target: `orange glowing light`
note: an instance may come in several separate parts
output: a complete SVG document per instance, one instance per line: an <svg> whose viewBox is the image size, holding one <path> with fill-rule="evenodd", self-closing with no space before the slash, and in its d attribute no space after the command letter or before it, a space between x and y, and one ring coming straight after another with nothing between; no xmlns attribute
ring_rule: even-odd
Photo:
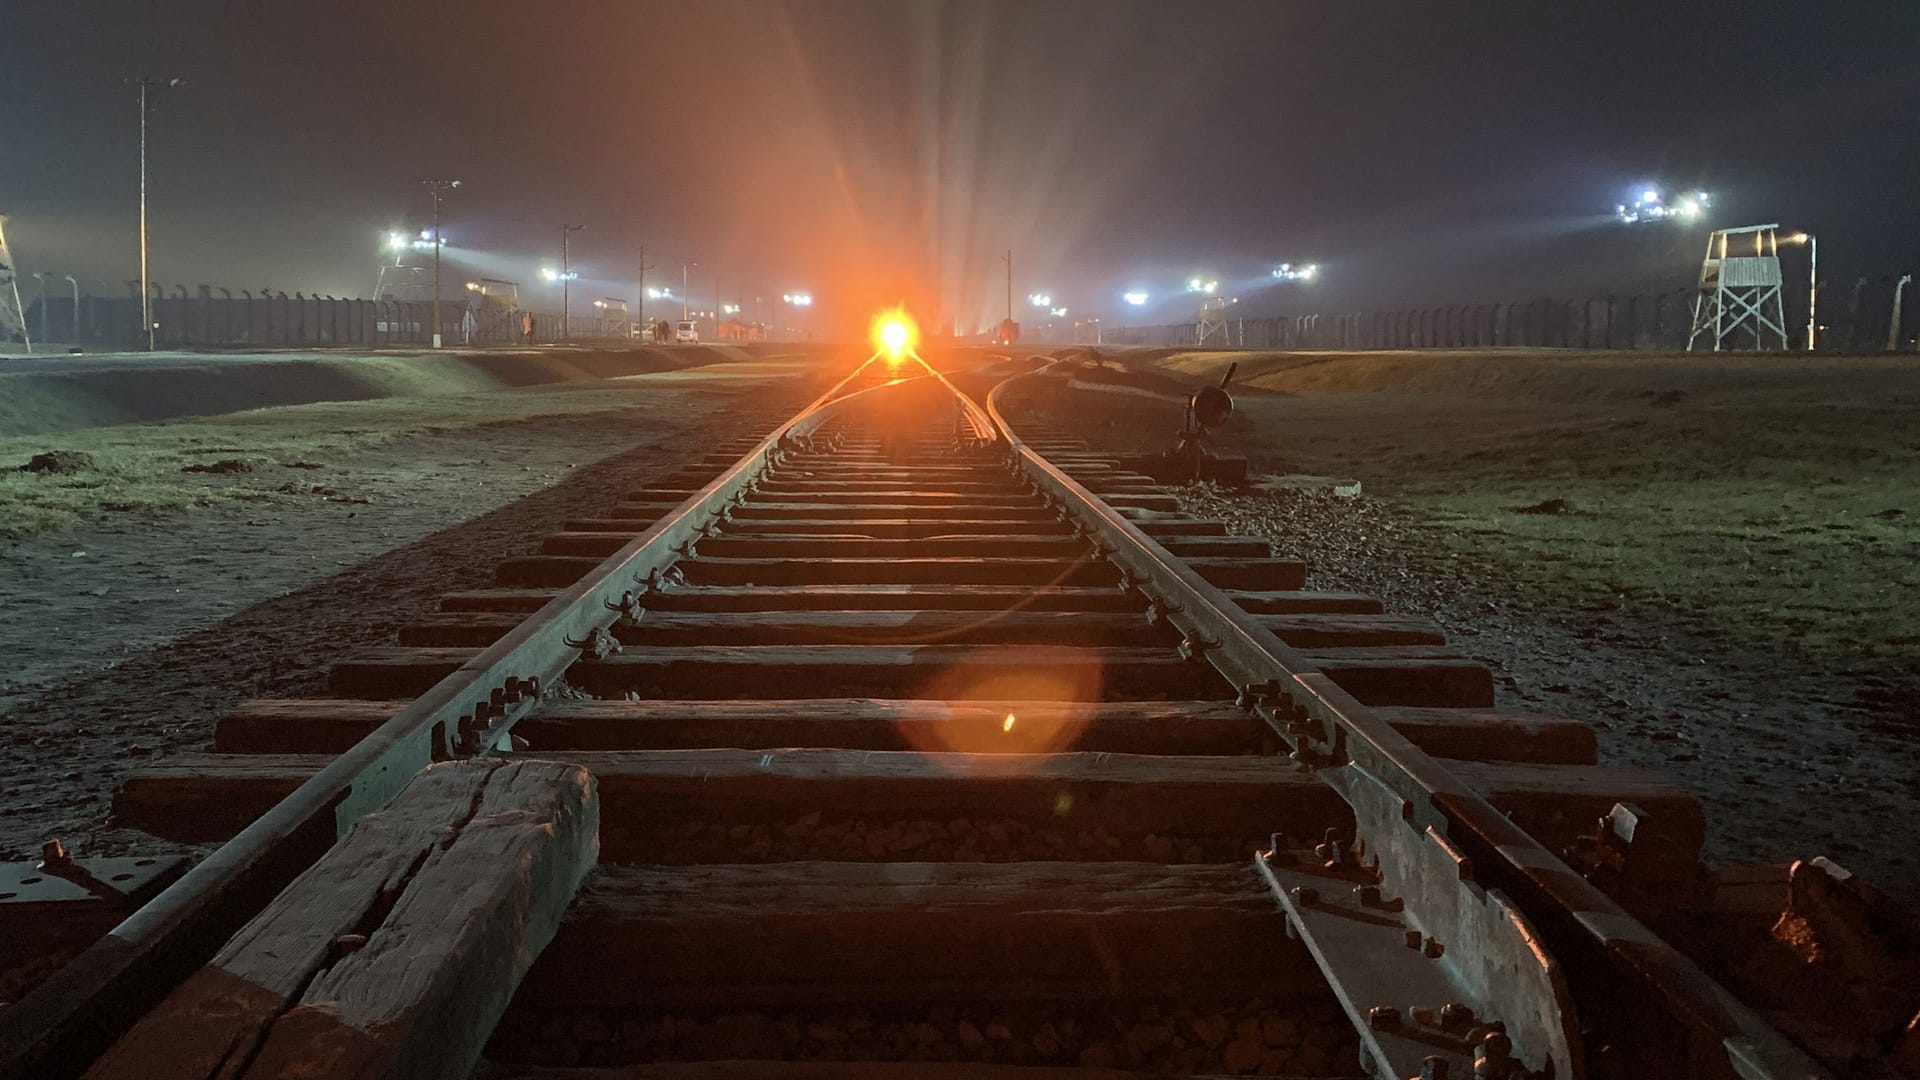
<svg viewBox="0 0 1920 1080"><path fill-rule="evenodd" d="M1009 712L1003 721L1002 728L1003 732L1011 732L1016 722L1016 717L1014 713Z"/></svg>
<svg viewBox="0 0 1920 1080"><path fill-rule="evenodd" d="M873 319L870 334L874 347L887 355L890 361L897 362L913 350L918 338L917 325L901 306L891 310L878 313Z"/></svg>

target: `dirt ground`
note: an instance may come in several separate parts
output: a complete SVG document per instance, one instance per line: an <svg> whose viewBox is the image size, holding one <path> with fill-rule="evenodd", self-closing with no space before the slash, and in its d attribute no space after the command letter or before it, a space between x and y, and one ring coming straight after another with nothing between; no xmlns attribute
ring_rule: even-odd
<svg viewBox="0 0 1920 1080"><path fill-rule="evenodd" d="M693 447L790 415L815 386L818 364L812 359L722 366L634 377L589 387L270 409L234 418L45 436L51 446L88 434L166 459L152 476L193 495L178 506L119 511L79 506L79 525L40 532L0 550L0 655L9 658L0 685L0 860L34 857L43 838L58 836L80 856L164 850L153 838L108 827L107 801L127 767L154 757L208 746L212 720L243 697L315 694L330 663L362 646L389 642L395 628L453 590L487 585L493 562L529 550L531 539L571 518L601 513L624 492L677 465ZM176 451L192 441L191 460L248 460L247 472L181 473Z"/></svg>
<svg viewBox="0 0 1920 1080"><path fill-rule="evenodd" d="M1135 450L1163 450L1180 424L1179 393L1242 362L1233 384L1240 412L1214 442L1220 451L1249 455L1256 473L1310 474L1361 481L1363 496L1343 499L1326 488L1245 496L1196 487L1187 502L1311 560L1311 585L1379 594L1391 610L1435 616L1460 646L1496 669L1504 708L1579 718L1599 728L1603 760L1656 767L1707 801L1711 859L1740 862L1828 854L1913 906L1920 906L1920 606L1912 603L1920 574L1920 362L1875 358L1842 359L1426 354L1268 356L1145 352L1116 355L1081 381L1118 383L1163 397L1081 390L1057 400L1053 412L1100 444Z"/></svg>

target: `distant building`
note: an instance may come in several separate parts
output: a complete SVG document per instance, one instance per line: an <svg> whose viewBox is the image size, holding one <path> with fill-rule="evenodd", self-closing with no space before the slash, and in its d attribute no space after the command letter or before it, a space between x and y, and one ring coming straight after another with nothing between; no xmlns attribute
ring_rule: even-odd
<svg viewBox="0 0 1920 1080"><path fill-rule="evenodd" d="M720 323L717 328L716 339L723 341L767 341L767 328L765 324L757 322L748 323L737 319L732 319Z"/></svg>

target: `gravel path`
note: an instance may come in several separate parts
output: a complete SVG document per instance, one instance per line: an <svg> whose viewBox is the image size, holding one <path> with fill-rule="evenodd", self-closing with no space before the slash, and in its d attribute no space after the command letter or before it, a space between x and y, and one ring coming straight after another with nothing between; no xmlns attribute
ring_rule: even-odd
<svg viewBox="0 0 1920 1080"><path fill-rule="evenodd" d="M1502 708L1580 719L1598 729L1602 761L1656 768L1707 802L1708 857L1715 862L1769 861L1826 854L1910 905L1920 902L1920 746L1899 714L1920 699L1920 689L1879 675L1797 667L1780 656L1732 648L1676 624L1604 610L1540 609L1489 568L1442 554L1426 533L1379 499L1339 497L1324 489L1241 496L1200 485L1181 491L1182 505L1193 513L1225 519L1234 530L1273 538L1279 551L1310 562L1309 588L1345 589L1379 596L1391 612L1429 615L1445 626L1453 643L1494 669Z"/></svg>

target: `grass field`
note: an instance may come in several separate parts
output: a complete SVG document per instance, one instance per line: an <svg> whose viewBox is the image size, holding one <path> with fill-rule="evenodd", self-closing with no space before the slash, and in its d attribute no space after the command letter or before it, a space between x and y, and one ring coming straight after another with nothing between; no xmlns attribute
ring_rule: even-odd
<svg viewBox="0 0 1920 1080"><path fill-rule="evenodd" d="M284 469L268 469L260 478L247 471L266 466L294 466L424 433L553 416L633 409L636 423L645 423L649 410L685 407L685 397L667 390L787 376L815 363L814 359L772 357L605 380L475 392L446 392L263 408L210 417L0 437L0 543L58 530L100 513L185 509L235 501L268 502L296 496L279 490L286 483ZM52 450L80 451L91 456L93 467L65 475L21 471L32 455ZM228 468L234 472L184 472L195 467Z"/></svg>
<svg viewBox="0 0 1920 1080"><path fill-rule="evenodd" d="M1719 635L1799 650L1828 663L1920 667L1920 439L1920 357L1682 356L1511 353L1253 354L1155 352L1123 356L1124 365L1197 384L1240 362L1234 382L1241 409L1221 443L1253 458L1255 471L1331 473L1361 479L1367 491L1408 508L1433 541L1557 604L1627 610L1655 606Z"/></svg>

